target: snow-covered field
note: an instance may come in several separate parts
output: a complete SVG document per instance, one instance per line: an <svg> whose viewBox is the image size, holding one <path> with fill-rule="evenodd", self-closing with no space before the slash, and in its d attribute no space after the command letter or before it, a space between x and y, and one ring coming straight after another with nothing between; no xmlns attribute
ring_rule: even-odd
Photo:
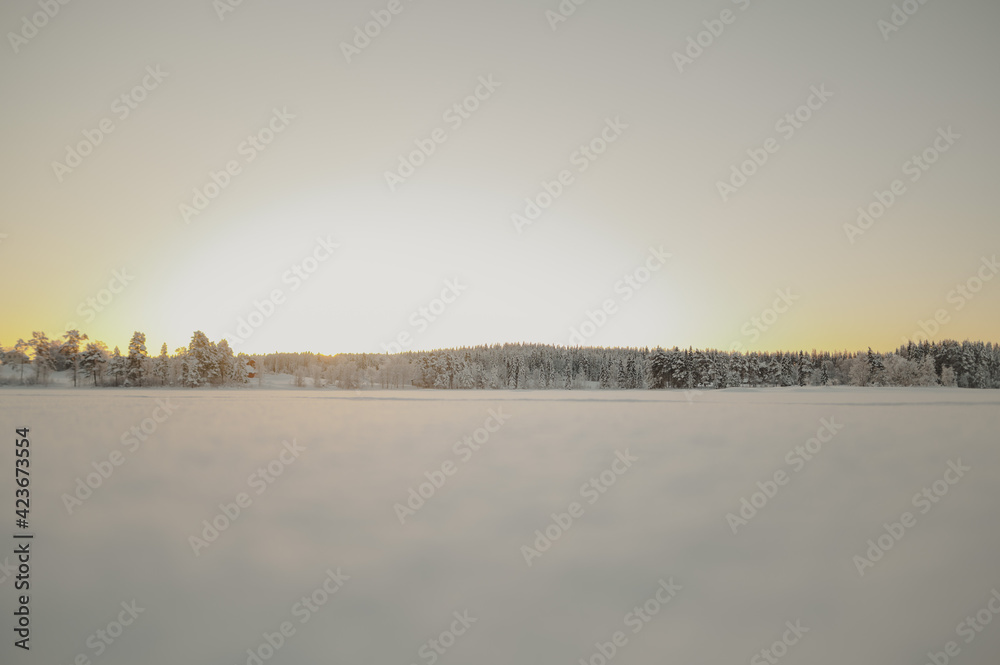
<svg viewBox="0 0 1000 665"><path fill-rule="evenodd" d="M14 445L0 457L3 548L0 552L0 663L218 665L243 663L427 665L741 663L921 665L926 662L997 665L1000 649L1000 399L1000 392L951 389L774 389L697 392L370 392L263 390L83 390L9 387L0 389L0 423L12 445L16 426L31 428L31 652L14 649Z"/></svg>

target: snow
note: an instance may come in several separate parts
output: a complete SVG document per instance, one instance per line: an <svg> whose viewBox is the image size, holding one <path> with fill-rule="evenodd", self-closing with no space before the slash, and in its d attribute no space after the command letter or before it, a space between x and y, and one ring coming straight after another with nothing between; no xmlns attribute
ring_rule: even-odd
<svg viewBox="0 0 1000 665"><path fill-rule="evenodd" d="M0 662L70 664L79 653L100 664L240 664L287 620L293 631L267 663L432 663L554 663L602 662L597 647L622 630L625 641L611 660L617 665L664 663L746 663L785 634L788 621L809 629L780 662L920 664L954 640L961 665L993 664L1000 649L1000 620L983 628L968 645L955 629L988 604L992 589L1000 589L998 502L1000 498L1000 392L952 389L777 388L712 391L414 391L69 389L13 386L0 389L0 422L12 437L15 426L31 427L32 645L30 656L12 647L13 578L0 582L0 613L5 617ZM529 566L521 550L575 501L584 513ZM916 522L862 577L854 560L907 511ZM252 501L197 557L189 540L243 491ZM780 470L788 481L734 534L726 517ZM122 463L69 515L63 497L115 451ZM454 470L424 505L401 524L393 506L442 468ZM94 632L108 627L133 598L144 611L98 656ZM350 578L302 624L302 599L338 570ZM633 608L655 597L661 581L681 587L636 634ZM423 645L454 625L463 610L477 621L442 655ZM925 514L913 502L914 495L946 477L956 480ZM13 506L13 452L6 452L0 489L4 505ZM580 487L603 472L615 481L592 504ZM809 460L785 457L819 433L828 440ZM282 472L269 485L256 470L269 466ZM0 564L13 562L12 546L4 546ZM455 443L478 435L481 448ZM948 462L970 468L957 479Z"/></svg>

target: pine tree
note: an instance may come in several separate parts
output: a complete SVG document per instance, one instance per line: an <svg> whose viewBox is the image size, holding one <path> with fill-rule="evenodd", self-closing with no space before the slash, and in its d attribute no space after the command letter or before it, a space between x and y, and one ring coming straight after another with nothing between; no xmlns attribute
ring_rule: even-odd
<svg viewBox="0 0 1000 665"><path fill-rule="evenodd" d="M51 343L46 334L40 331L34 331L32 339L29 343L34 353L34 362L36 369L36 381L44 385L47 381L47 377L48 371L54 368L53 359L51 353Z"/></svg>
<svg viewBox="0 0 1000 665"><path fill-rule="evenodd" d="M249 379L250 365L249 366L250 358L246 354L241 353L236 356L229 379L230 382L240 385L248 383Z"/></svg>
<svg viewBox="0 0 1000 665"><path fill-rule="evenodd" d="M760 377L760 385L765 386L771 386L775 385L772 369L773 362L767 353L757 353L757 376Z"/></svg>
<svg viewBox="0 0 1000 665"><path fill-rule="evenodd" d="M104 342L98 341L94 343L88 343L86 348L81 358L81 365L87 375L92 377L94 382L95 387L103 383L104 370L109 360L107 348Z"/></svg>
<svg viewBox="0 0 1000 665"><path fill-rule="evenodd" d="M169 359L166 342L164 342L161 347L160 354L157 359L155 365L154 374L161 385L167 385L169 381Z"/></svg>
<svg viewBox="0 0 1000 665"><path fill-rule="evenodd" d="M564 377L563 388L569 390L573 389L573 360L571 355L568 352L564 361Z"/></svg>
<svg viewBox="0 0 1000 665"><path fill-rule="evenodd" d="M789 354L783 354L780 363L780 372L779 385L786 387L795 385L794 366L793 357Z"/></svg>
<svg viewBox="0 0 1000 665"><path fill-rule="evenodd" d="M121 378L126 369L126 360L122 357L118 346L116 346L108 362L108 371L113 378L116 387L120 385Z"/></svg>
<svg viewBox="0 0 1000 665"><path fill-rule="evenodd" d="M82 341L89 339L86 334L81 334L77 329L66 331L63 337L64 341L61 347L61 352L70 358L73 369L73 382L75 388L78 384L78 377L82 353L81 346Z"/></svg>
<svg viewBox="0 0 1000 665"><path fill-rule="evenodd" d="M804 386L808 384L813 371L812 365L809 357L800 351L799 354L797 369L798 381L798 386Z"/></svg>
<svg viewBox="0 0 1000 665"><path fill-rule="evenodd" d="M141 386L143 382L145 369L144 362L148 356L146 346L146 337L144 333L135 331L130 341L128 349L128 357L126 363L126 385L134 385Z"/></svg>
<svg viewBox="0 0 1000 665"><path fill-rule="evenodd" d="M666 352L658 346L653 352L650 364L649 375L649 386L653 389L665 389L669 384L671 370L670 365L670 358Z"/></svg>
<svg viewBox="0 0 1000 665"><path fill-rule="evenodd" d="M230 382L234 372L236 361L233 351L226 339L222 339L215 347L215 363L220 382L224 384ZM314 380L317 386L319 381L319 369L317 365L317 371Z"/></svg>
<svg viewBox="0 0 1000 665"><path fill-rule="evenodd" d="M681 351L676 347L669 352L670 360L670 369L669 380L671 387L678 389L685 389L690 387L690 379L689 370L690 364L689 351Z"/></svg>
<svg viewBox="0 0 1000 665"><path fill-rule="evenodd" d="M14 349L15 357L20 367L20 381L22 385L24 382L24 378L23 374L24 370L24 365L28 363L29 359L28 352L31 348L30 343L24 340L19 338L16 343Z"/></svg>
<svg viewBox="0 0 1000 665"><path fill-rule="evenodd" d="M550 358L546 358L543 369L544 383L545 388L554 388L556 383L555 362Z"/></svg>
<svg viewBox="0 0 1000 665"><path fill-rule="evenodd" d="M600 388L605 389L611 388L612 384L611 371L608 362L602 363L600 374Z"/></svg>
<svg viewBox="0 0 1000 665"><path fill-rule="evenodd" d="M458 374L457 380L459 389L471 389L475 387L475 381L470 363L463 362Z"/></svg>
<svg viewBox="0 0 1000 665"><path fill-rule="evenodd" d="M880 355L874 353L870 347L868 347L867 355L868 377L868 381L878 385L883 384L885 368Z"/></svg>
<svg viewBox="0 0 1000 665"><path fill-rule="evenodd" d="M714 351L714 357L711 361L711 369L714 386L718 389L723 389L729 387L732 377L732 370L730 364L730 359L728 355Z"/></svg>
<svg viewBox="0 0 1000 665"><path fill-rule="evenodd" d="M191 387L200 386L218 376L215 347L202 331L195 331L184 358L185 384Z"/></svg>
<svg viewBox="0 0 1000 665"><path fill-rule="evenodd" d="M183 385L189 387L196 387L201 386L204 382L203 372L196 355L186 349L181 359L181 380Z"/></svg>

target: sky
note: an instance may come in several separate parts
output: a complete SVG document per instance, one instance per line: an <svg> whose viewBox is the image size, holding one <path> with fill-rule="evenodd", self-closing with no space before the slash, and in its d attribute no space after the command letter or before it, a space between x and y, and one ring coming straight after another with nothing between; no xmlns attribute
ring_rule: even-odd
<svg viewBox="0 0 1000 665"><path fill-rule="evenodd" d="M0 299L0 344L6 347L40 329L55 338L71 327L124 349L134 330L145 332L151 352L185 346L196 329L241 351L381 352L506 342L745 349L893 349L909 338L1000 340L1000 288L994 176L1000 151L998 5L990 0L941 3L737 1L694 2L509 0L290 1L56 2L13 0L0 7L0 78L4 92L0 176L5 184L0 229L0 265L7 287Z"/></svg>

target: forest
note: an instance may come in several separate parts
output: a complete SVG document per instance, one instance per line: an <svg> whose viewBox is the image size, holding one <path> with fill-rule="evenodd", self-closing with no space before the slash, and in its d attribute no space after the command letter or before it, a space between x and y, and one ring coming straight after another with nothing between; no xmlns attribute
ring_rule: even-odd
<svg viewBox="0 0 1000 665"><path fill-rule="evenodd" d="M907 344L890 353L810 351L738 352L713 349L572 347L537 344L500 344L392 354L324 354L306 353L235 354L225 339L213 343L201 330L193 333L189 345L170 352L164 342L157 356L148 354L145 334L135 331L124 353L73 329L56 339L36 330L30 340L19 339L13 347L0 347L0 383L49 385L55 371L71 376L73 386L114 387L141 387L262 386L267 375L287 375L290 385L303 388L368 389L434 388L439 389L694 389L787 386L946 386L987 389L1000 388L1000 344L948 340Z"/></svg>

